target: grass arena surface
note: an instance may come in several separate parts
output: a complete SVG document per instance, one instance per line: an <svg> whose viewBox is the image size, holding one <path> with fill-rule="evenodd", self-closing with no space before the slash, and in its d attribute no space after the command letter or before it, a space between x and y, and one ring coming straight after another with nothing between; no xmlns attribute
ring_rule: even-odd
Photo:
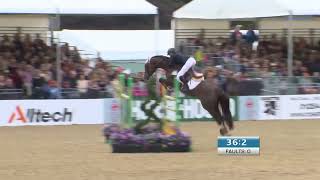
<svg viewBox="0 0 320 180"><path fill-rule="evenodd" d="M294 120L292 121L246 121L236 122L236 129L232 135L258 135L261 139L261 155L248 157L221 156L216 153L216 139L218 135L218 128L214 122L200 122L182 123L182 129L191 134L193 142L193 152L189 153L131 154L112 154L109 145L104 144L104 139L101 134L102 125L46 126L30 127L0 127L0 180L7 180L181 180L206 180L210 179L233 180L248 180L252 179L263 180L294 180L298 179L305 180L320 180L320 120Z"/></svg>

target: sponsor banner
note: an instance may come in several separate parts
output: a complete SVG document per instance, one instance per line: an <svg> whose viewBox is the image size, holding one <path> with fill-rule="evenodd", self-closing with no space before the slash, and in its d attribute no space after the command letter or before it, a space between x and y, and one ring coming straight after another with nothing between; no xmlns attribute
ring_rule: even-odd
<svg viewBox="0 0 320 180"><path fill-rule="evenodd" d="M260 118L258 118L259 112L259 97L257 96L240 96L242 97L238 97L238 105L239 113L238 111L239 120L256 120Z"/></svg>
<svg viewBox="0 0 320 180"><path fill-rule="evenodd" d="M213 120L211 116L202 106L200 100L196 99L186 98L181 98L180 101L181 101L180 106L180 110L179 110L182 117L181 121L196 120ZM145 102L144 100L136 99L133 102L132 112L133 116L133 120L145 120L147 117L141 109L141 105ZM230 98L230 110L233 117L235 118L237 117L236 100L238 98ZM155 114L160 118L164 118L165 114L162 109L163 109L163 104L161 104L155 107ZM170 120L174 121L175 119L176 113L173 111L167 110L167 116ZM175 107L175 102L173 101L168 100L167 103L167 108L170 109L174 109ZM154 102L155 101L151 101L146 107L148 109Z"/></svg>
<svg viewBox="0 0 320 180"><path fill-rule="evenodd" d="M284 108L280 105L282 104L280 100L280 97L282 96L259 96L258 99L258 107L259 111L258 115L258 119L262 120L266 120L281 119L282 117L281 110ZM241 105L240 108L242 108Z"/></svg>
<svg viewBox="0 0 320 180"><path fill-rule="evenodd" d="M78 100L6 100L0 101L0 126L14 126L37 125L59 125L82 124L102 124L104 119L103 105L104 99L80 99Z"/></svg>
<svg viewBox="0 0 320 180"><path fill-rule="evenodd" d="M167 104L166 108L170 109L172 110L167 110L166 112L162 109L164 109L164 105L165 104L161 103L155 107L154 112L157 117L162 119L163 118L166 116L169 120L174 121L176 120L176 114L173 110L175 109L175 101L173 101L167 100ZM141 107L145 101L146 100L135 99L137 100L133 100L132 105L132 116L133 120L145 120L148 118L145 114L141 109ZM147 105L146 103L146 109L150 109L150 105L151 106L155 104L155 100L151 100ZM165 114L166 113L168 114Z"/></svg>
<svg viewBox="0 0 320 180"><path fill-rule="evenodd" d="M287 96L283 96L283 107L285 107L286 108L282 108L283 115L283 119L315 119L320 118L320 95L289 95Z"/></svg>
<svg viewBox="0 0 320 180"><path fill-rule="evenodd" d="M115 123L119 124L121 120L121 104L120 99L113 98L109 98L104 100L104 123Z"/></svg>

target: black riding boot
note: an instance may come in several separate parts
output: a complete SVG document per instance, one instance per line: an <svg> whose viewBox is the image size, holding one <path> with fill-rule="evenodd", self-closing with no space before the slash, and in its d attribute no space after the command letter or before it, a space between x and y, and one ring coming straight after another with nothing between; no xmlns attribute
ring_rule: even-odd
<svg viewBox="0 0 320 180"><path fill-rule="evenodd" d="M182 82L181 85L181 90L184 94L185 93L190 89L188 87L186 78L183 76L181 76L179 77L181 82Z"/></svg>
<svg viewBox="0 0 320 180"><path fill-rule="evenodd" d="M182 83L185 84L187 83L185 77L184 76L180 76L179 78Z"/></svg>
<svg viewBox="0 0 320 180"><path fill-rule="evenodd" d="M185 93L189 91L189 88L187 84L185 83L186 84L182 84L181 89L182 92Z"/></svg>

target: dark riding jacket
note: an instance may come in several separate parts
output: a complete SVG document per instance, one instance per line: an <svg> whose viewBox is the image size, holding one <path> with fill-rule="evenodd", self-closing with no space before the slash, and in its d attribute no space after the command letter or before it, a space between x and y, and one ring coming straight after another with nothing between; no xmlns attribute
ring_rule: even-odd
<svg viewBox="0 0 320 180"><path fill-rule="evenodd" d="M176 65L184 65L189 58L189 56L184 56L180 54L173 54L175 55L171 55L169 61L170 61L169 65L171 66Z"/></svg>

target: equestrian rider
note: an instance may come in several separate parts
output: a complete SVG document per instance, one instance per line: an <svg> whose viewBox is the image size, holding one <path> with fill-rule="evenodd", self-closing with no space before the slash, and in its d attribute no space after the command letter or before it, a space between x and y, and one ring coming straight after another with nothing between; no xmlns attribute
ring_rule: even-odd
<svg viewBox="0 0 320 180"><path fill-rule="evenodd" d="M195 65L196 65L196 60L191 56L184 56L176 52L177 51L173 48L170 48L167 53L170 57L170 61L169 66L173 67L175 65L182 65L182 67L178 73L177 74L177 80L182 83L185 83L184 74L191 68Z"/></svg>

